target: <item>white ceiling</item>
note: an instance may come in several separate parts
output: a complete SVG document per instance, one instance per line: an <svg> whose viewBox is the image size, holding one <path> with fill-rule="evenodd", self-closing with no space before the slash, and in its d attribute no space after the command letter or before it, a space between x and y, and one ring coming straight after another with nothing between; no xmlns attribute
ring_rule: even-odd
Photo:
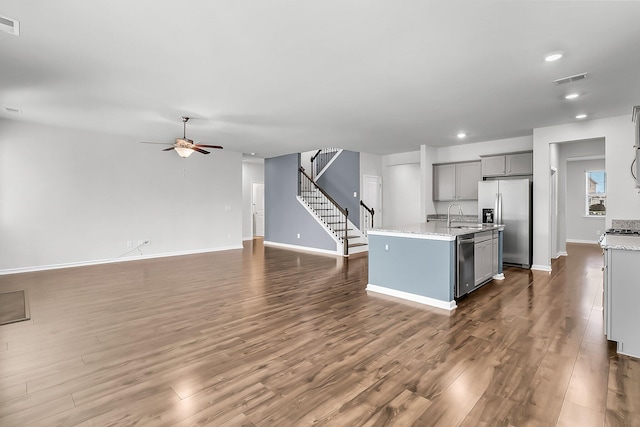
<svg viewBox="0 0 640 427"><path fill-rule="evenodd" d="M331 146L372 153L384 154L417 150L421 144L441 146L532 134L533 128L572 122L581 111L596 119L630 113L633 105L640 104L640 2L579 1L275 0L182 1L132 0L75 1L69 0L1 0L0 15L20 20L20 37L0 32L0 117L126 135L135 143L143 140L170 142L182 133L181 114L201 118L190 122L186 136L206 143L223 145L228 150L256 153L264 157ZM587 71L587 80L557 87L552 80ZM560 50L566 55L559 62L545 63L544 54ZM565 94L575 89L584 95L573 101L563 100ZM21 108L22 114L8 113L4 106ZM463 142L455 137L461 129L469 135Z"/></svg>

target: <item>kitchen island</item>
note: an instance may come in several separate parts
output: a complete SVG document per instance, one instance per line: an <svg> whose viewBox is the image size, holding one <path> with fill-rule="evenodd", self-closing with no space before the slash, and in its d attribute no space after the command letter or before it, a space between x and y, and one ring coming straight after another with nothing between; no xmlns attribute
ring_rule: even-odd
<svg viewBox="0 0 640 427"><path fill-rule="evenodd" d="M490 234L496 232L497 245L494 252L489 245L489 252L483 251L483 256L476 261L477 264L488 257L488 262L492 263L492 253L496 267L493 271L489 268L489 275L482 278L478 286L492 279L492 271L496 278L502 277L501 246L501 226L490 224L453 223L449 228L445 222L435 221L381 229L375 229L368 232L369 246L369 277L367 290L449 310L456 308L456 290L458 265L457 246L458 240L465 236Z"/></svg>

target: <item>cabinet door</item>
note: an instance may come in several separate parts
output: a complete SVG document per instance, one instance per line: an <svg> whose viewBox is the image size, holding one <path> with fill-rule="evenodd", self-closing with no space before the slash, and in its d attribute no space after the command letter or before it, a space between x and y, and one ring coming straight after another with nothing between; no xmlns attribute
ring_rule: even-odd
<svg viewBox="0 0 640 427"><path fill-rule="evenodd" d="M475 247L474 268L475 266L475 285L478 285L491 277L492 265L492 252L491 248L492 244L492 240L490 239L483 242L477 243Z"/></svg>
<svg viewBox="0 0 640 427"><path fill-rule="evenodd" d="M449 164L445 165L433 165L433 201L448 201L455 200L455 164Z"/></svg>
<svg viewBox="0 0 640 427"><path fill-rule="evenodd" d="M513 154L506 155L506 171L507 175L531 175L533 172L533 155L532 152Z"/></svg>
<svg viewBox="0 0 640 427"><path fill-rule="evenodd" d="M506 160L505 155L500 155L498 156L484 157L481 159L482 169L482 176L502 176L506 174Z"/></svg>
<svg viewBox="0 0 640 427"><path fill-rule="evenodd" d="M455 165L456 169L455 177L456 193L456 199L461 200L478 200L478 182L482 180L481 166L481 162L470 162L468 163L460 163Z"/></svg>

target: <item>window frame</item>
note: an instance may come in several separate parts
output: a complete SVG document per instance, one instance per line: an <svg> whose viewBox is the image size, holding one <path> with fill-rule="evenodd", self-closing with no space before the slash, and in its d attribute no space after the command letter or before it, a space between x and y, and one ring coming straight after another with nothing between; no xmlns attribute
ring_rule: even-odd
<svg viewBox="0 0 640 427"><path fill-rule="evenodd" d="M585 209L585 217L592 218L604 218L606 215L606 193L607 195L606 186L607 186L606 171L604 170L586 170L585 173L585 188L584 192L585 196L585 203L584 201ZM594 181L593 180L590 175L597 173L603 173L603 178L604 192L596 192L598 191L591 192L589 191L590 187L590 181ZM590 200L594 197L600 197L603 201L604 209L603 214L594 214L590 209Z"/></svg>

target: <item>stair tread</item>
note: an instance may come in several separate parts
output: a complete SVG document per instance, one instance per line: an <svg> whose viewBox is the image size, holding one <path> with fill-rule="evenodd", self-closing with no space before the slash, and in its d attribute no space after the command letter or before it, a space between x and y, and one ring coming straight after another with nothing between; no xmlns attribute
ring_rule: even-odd
<svg viewBox="0 0 640 427"><path fill-rule="evenodd" d="M349 248L354 247L365 246L369 244L366 243L356 243L352 244L349 244L348 246Z"/></svg>

